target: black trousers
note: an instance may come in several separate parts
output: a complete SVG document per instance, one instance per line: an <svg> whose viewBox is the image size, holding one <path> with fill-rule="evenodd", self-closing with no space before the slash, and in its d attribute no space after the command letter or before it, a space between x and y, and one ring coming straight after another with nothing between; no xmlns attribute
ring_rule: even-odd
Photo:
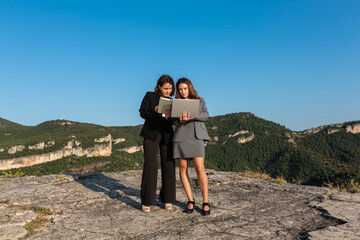
<svg viewBox="0 0 360 240"><path fill-rule="evenodd" d="M144 162L141 186L141 200L142 204L148 206L155 205L156 193L157 186L158 164L158 151L160 147L161 168L161 172L162 186L160 192L159 200L165 203L172 203L176 201L176 191L175 168L175 162L173 158L173 151L172 140L167 144L165 144L162 134L158 134L157 139L154 141L144 138L143 147L144 145Z"/></svg>

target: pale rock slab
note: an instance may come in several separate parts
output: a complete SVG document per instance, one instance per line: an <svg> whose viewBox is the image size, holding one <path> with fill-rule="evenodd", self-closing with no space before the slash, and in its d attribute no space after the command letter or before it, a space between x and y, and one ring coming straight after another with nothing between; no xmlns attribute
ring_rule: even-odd
<svg viewBox="0 0 360 240"><path fill-rule="evenodd" d="M229 137L233 137L237 136L241 134L245 134L250 132L247 130L243 130L239 131L231 135L231 134L227 136Z"/></svg>
<svg viewBox="0 0 360 240"><path fill-rule="evenodd" d="M119 151L123 151L127 152L131 154L139 151L143 151L143 146L130 146L130 147L119 149Z"/></svg>
<svg viewBox="0 0 360 240"><path fill-rule="evenodd" d="M240 143L245 143L250 141L254 139L255 137L255 136L253 133L251 136L247 137L241 137L237 139L237 142Z"/></svg>
<svg viewBox="0 0 360 240"><path fill-rule="evenodd" d="M39 143L34 145L30 145L27 147L31 150L38 150L46 148L45 147L45 142L41 142Z"/></svg>
<svg viewBox="0 0 360 240"><path fill-rule="evenodd" d="M111 136L109 133L107 136L102 138L96 139L94 139L94 142L100 143L104 142L108 142L111 141Z"/></svg>
<svg viewBox="0 0 360 240"><path fill-rule="evenodd" d="M328 134L332 134L340 131L340 129L328 129L328 133L327 131Z"/></svg>
<svg viewBox="0 0 360 240"><path fill-rule="evenodd" d="M123 142L127 141L126 140L125 138L119 138L111 140L113 141L113 144L117 144Z"/></svg>
<svg viewBox="0 0 360 240"><path fill-rule="evenodd" d="M68 126L73 125L73 123L68 121L66 122L61 122L60 124L61 126L70 125Z"/></svg>
<svg viewBox="0 0 360 240"><path fill-rule="evenodd" d="M350 125L346 126L346 132L350 132L355 134L360 133L360 124L353 124L355 125Z"/></svg>
<svg viewBox="0 0 360 240"><path fill-rule="evenodd" d="M20 152L24 150L25 148L25 146L23 145L16 145L18 146L13 146L8 149L8 153L11 154L15 154L16 152Z"/></svg>
<svg viewBox="0 0 360 240"><path fill-rule="evenodd" d="M315 231L309 232L310 239L360 239L360 194L347 194L339 192L335 192L337 193L330 195L330 199L314 204L314 207L318 208L324 211L324 214L333 218L338 219L340 224L336 226L331 226L328 228L322 229Z"/></svg>
<svg viewBox="0 0 360 240"><path fill-rule="evenodd" d="M212 170L206 170L209 181L209 197L212 214L205 217L200 214L202 200L194 169L189 168L189 174L196 203L194 214L186 214L182 212L186 207L187 198L178 179L177 182L177 201L173 205L173 210L168 212L163 209L163 204L157 201L155 206L151 206L151 213L141 213L140 187L142 171L133 171L79 175L52 175L40 177L25 177L17 179L10 179L0 187L0 201L8 199L10 203L1 205L0 210L17 211L22 212L21 207L33 205L64 213L52 215L50 223L41 228L42 232L29 239L177 239L303 239L307 238L316 239L327 239L327 235L315 235L319 231L331 231L323 234L334 234L338 231L342 233L338 239L358 239L359 228L354 228L358 225L359 208L349 206L359 202L358 196L346 195L332 195L332 191L326 188L288 184L278 184L271 180L267 181L241 177L239 173L233 172L219 172ZM23 214L22 219L10 218L0 213L0 229L11 226L21 231L21 226L16 226L32 219L31 215ZM345 215L336 217L346 217L347 223L342 225L334 216L328 217L324 216L324 210L334 215L341 214L339 209L351 209L351 216ZM13 230L1 235L2 239L13 239L17 231ZM159 173L157 193L159 193L161 177ZM17 207L9 207L10 204ZM12 212L11 216L17 215Z"/></svg>

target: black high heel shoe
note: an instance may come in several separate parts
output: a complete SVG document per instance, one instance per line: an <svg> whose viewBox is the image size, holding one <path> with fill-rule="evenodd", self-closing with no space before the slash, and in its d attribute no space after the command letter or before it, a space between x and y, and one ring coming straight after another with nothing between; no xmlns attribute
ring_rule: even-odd
<svg viewBox="0 0 360 240"><path fill-rule="evenodd" d="M187 205L187 209L184 210L184 212L189 214L193 212L195 207L195 198L193 198L193 201L188 201ZM188 208L188 205L191 204L193 205L193 208L191 209Z"/></svg>
<svg viewBox="0 0 360 240"><path fill-rule="evenodd" d="M205 216L206 215L210 215L211 211L210 213L210 206L209 203L203 203L203 208L201 214ZM206 206L208 206L209 208L209 210L205 211L204 208Z"/></svg>

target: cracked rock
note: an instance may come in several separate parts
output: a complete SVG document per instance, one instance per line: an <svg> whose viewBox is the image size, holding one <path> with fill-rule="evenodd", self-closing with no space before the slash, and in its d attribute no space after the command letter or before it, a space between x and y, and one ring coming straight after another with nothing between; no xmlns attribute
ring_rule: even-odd
<svg viewBox="0 0 360 240"><path fill-rule="evenodd" d="M174 203L172 211L165 211L163 204L157 201L149 213L142 213L141 208L140 191L141 171L132 171L108 173L98 173L85 175L53 175L38 177L24 177L17 179L10 179L0 186L0 202L7 202L0 205L0 240L24 238L26 232L23 226L36 217L36 213L23 207L36 206L50 209L57 213L48 217L50 221L40 229L40 233L33 235L29 239L169 239L315 239L359 239L360 195L336 193L329 197L331 191L326 188L296 185L285 183L279 184L271 180L245 178L234 172L219 172L212 170L207 170L209 181L209 197L212 214L204 217L200 214L202 201L200 190L196 183L196 172L190 167L189 172L196 204L194 213L188 214L182 213L186 206L187 199L180 183L177 179L177 202ZM161 175L157 182L161 183Z"/></svg>

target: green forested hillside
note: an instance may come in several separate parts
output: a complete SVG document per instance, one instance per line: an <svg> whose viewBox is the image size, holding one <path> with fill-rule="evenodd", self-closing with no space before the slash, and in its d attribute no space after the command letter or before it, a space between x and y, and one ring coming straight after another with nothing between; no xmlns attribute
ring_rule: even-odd
<svg viewBox="0 0 360 240"><path fill-rule="evenodd" d="M259 118L250 113L235 113L210 118L206 123L211 140L206 147L206 167L218 170L231 171L243 171L248 170L266 173L274 177L284 177L287 181L315 185L322 185L326 183L333 183L337 185L346 184L352 179L360 183L360 133L346 132L346 126L360 124L360 122L352 122L328 126L324 126L314 130L299 132L294 132L276 123ZM7 151L0 152L0 159L42 153L62 148L70 139L74 138L80 142L82 147L94 146L94 139L111 134L113 139L125 137L126 141L113 146L112 156L108 157L96 157L92 158L78 157L70 157L59 160L21 169L27 174L33 174L37 175L55 173L80 172L88 166L92 166L89 171L115 171L129 169L138 169L142 167L142 151L131 154L117 150L125 147L142 145L142 139L139 135L141 125L133 127L106 127L98 125L60 120L45 122L34 127L28 127L8 121L0 118L0 149L16 145L29 145L44 141L56 141L55 145L43 150L27 150L14 154L8 154Z"/></svg>
<svg viewBox="0 0 360 240"><path fill-rule="evenodd" d="M328 135L328 128L323 128L317 132L306 134L294 132L278 124L256 117L249 113L239 113L220 116L211 118L207 123L210 135L213 139L216 135L219 140L214 144L208 144L206 148L207 160L206 162L208 167L221 170L238 171L249 170L267 173L274 177L282 176L288 181L316 185L321 185L324 183L333 183L337 185L348 183L352 178L360 183L360 134L346 132L344 127L337 127L339 131ZM255 135L253 140L245 143L239 144L234 137L227 136L241 130L247 130ZM344 124L355 124L360 122L352 122ZM332 126L328 127L333 129L336 127Z"/></svg>
<svg viewBox="0 0 360 240"><path fill-rule="evenodd" d="M20 124L15 123L7 120L0 117L0 141L4 140L7 136L11 136L9 134L13 133L17 133L19 131L26 129L26 127Z"/></svg>
<svg viewBox="0 0 360 240"><path fill-rule="evenodd" d="M26 126L10 124L9 128L6 127L0 131L0 148L7 148L11 146L22 145L26 146L30 145L34 145L40 142L56 141L54 146L47 147L42 150L30 150L26 147L23 151L14 154L10 154L6 151L0 152L0 159L4 159L39 154L50 152L61 149L66 145L69 140L75 139L81 143L79 147L86 148L94 145L94 140L107 135L111 134L113 139L120 138L124 138L127 140L116 145L116 147L122 148L135 145L140 145L142 140L138 133L142 126L120 127L106 127L99 125L75 122L64 120L55 120L53 121L48 121L35 126ZM6 121L1 121L0 125Z"/></svg>

